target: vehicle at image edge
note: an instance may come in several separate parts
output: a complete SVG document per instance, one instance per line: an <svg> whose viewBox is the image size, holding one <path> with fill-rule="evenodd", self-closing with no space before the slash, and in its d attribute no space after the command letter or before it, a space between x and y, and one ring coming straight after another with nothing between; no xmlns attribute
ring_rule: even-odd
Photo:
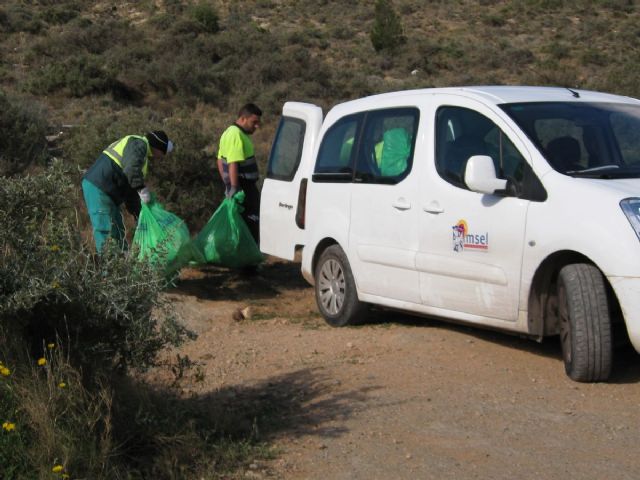
<svg viewBox="0 0 640 480"><path fill-rule="evenodd" d="M261 195L261 251L290 260L300 248L302 276L314 286L319 310L329 324L337 327L363 321L368 304L518 333L538 340L559 334L566 373L576 381L603 381L610 376L614 339L625 338L640 352L640 100L609 94L563 88L493 86L412 90L377 95L336 105L324 118L319 106L287 101L275 138Z"/></svg>

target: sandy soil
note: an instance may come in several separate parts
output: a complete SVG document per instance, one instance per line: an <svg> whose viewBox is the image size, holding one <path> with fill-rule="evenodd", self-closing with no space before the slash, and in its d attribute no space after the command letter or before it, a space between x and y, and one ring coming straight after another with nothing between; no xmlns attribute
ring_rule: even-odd
<svg viewBox="0 0 640 480"><path fill-rule="evenodd" d="M630 349L618 351L611 381L606 384L581 384L570 381L565 375L556 338L541 344L517 337L383 311L373 311L369 323L359 327L338 329L327 326L317 312L312 288L304 282L295 263L269 262L256 277L213 267L184 272L178 287L168 294L186 325L200 335L177 352L198 363L197 374L181 382L186 394L212 395L262 437L277 447L278 457L271 461L254 462L242 475L247 478L320 479L529 479L640 479L640 357Z"/></svg>

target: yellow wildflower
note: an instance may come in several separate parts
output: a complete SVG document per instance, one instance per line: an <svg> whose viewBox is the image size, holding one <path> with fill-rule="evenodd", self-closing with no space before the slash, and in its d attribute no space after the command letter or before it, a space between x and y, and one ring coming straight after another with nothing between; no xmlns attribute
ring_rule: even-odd
<svg viewBox="0 0 640 480"><path fill-rule="evenodd" d="M61 465L56 465L52 468L52 472L55 473L61 473L63 471L64 467Z"/></svg>
<svg viewBox="0 0 640 480"><path fill-rule="evenodd" d="M70 478L68 474L62 474L61 478L64 480L68 479Z"/></svg>
<svg viewBox="0 0 640 480"><path fill-rule="evenodd" d="M37 362L37 363L39 366L43 366L46 365L47 362L45 358L39 358Z"/></svg>
<svg viewBox="0 0 640 480"><path fill-rule="evenodd" d="M0 369L0 374L4 376L8 376L12 373L11 372L7 367L3 366L1 366Z"/></svg>
<svg viewBox="0 0 640 480"><path fill-rule="evenodd" d="M59 388L66 388L66 384L65 382L61 382L58 384Z"/></svg>
<svg viewBox="0 0 640 480"><path fill-rule="evenodd" d="M55 348L55 344L53 343L48 343L47 346L48 350L49 348L50 350Z"/></svg>
<svg viewBox="0 0 640 480"><path fill-rule="evenodd" d="M60 287L60 286L59 282L55 281L51 284L51 287L54 289L59 289Z"/></svg>
<svg viewBox="0 0 640 480"><path fill-rule="evenodd" d="M7 431L10 431L15 430L15 424L11 422L4 422L2 425L3 429Z"/></svg>
<svg viewBox="0 0 640 480"><path fill-rule="evenodd" d="M50 250L53 252L59 251L60 249L61 248L57 245L54 245L50 247Z"/></svg>

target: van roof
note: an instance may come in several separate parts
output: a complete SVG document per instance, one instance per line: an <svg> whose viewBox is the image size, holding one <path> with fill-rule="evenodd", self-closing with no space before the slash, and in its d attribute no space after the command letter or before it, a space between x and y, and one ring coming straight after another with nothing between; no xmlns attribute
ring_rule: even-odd
<svg viewBox="0 0 640 480"><path fill-rule="evenodd" d="M370 103L394 98L398 99L425 95L444 94L456 94L476 98L486 103L500 104L511 103L554 101L614 102L619 103L640 103L640 100L634 98L599 92L562 87L516 86L467 86L463 87L432 88L391 92L371 96L347 102L352 107L356 103Z"/></svg>

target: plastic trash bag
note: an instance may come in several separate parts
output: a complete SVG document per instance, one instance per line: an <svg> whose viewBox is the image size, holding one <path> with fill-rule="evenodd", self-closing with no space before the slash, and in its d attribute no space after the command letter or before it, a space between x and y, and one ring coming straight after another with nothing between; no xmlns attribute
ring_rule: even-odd
<svg viewBox="0 0 640 480"><path fill-rule="evenodd" d="M241 216L244 207L241 205L245 197L245 193L241 191L231 198L225 198L221 204L201 231L193 240L195 247L200 251L207 262L233 268L239 268L257 265L263 261L262 255L249 229Z"/></svg>
<svg viewBox="0 0 640 480"><path fill-rule="evenodd" d="M192 261L204 260L197 250L191 244L189 231L184 221L174 214L164 209L162 205L153 198L151 202L142 204L137 226L132 243L138 247L138 259L147 261L163 269L168 273L176 271Z"/></svg>
<svg viewBox="0 0 640 480"><path fill-rule="evenodd" d="M407 169L407 161L410 155L411 149L411 140L410 136L404 128L395 128L385 132L383 136L383 141L382 150L378 159L380 171L382 176L394 176L402 174Z"/></svg>

